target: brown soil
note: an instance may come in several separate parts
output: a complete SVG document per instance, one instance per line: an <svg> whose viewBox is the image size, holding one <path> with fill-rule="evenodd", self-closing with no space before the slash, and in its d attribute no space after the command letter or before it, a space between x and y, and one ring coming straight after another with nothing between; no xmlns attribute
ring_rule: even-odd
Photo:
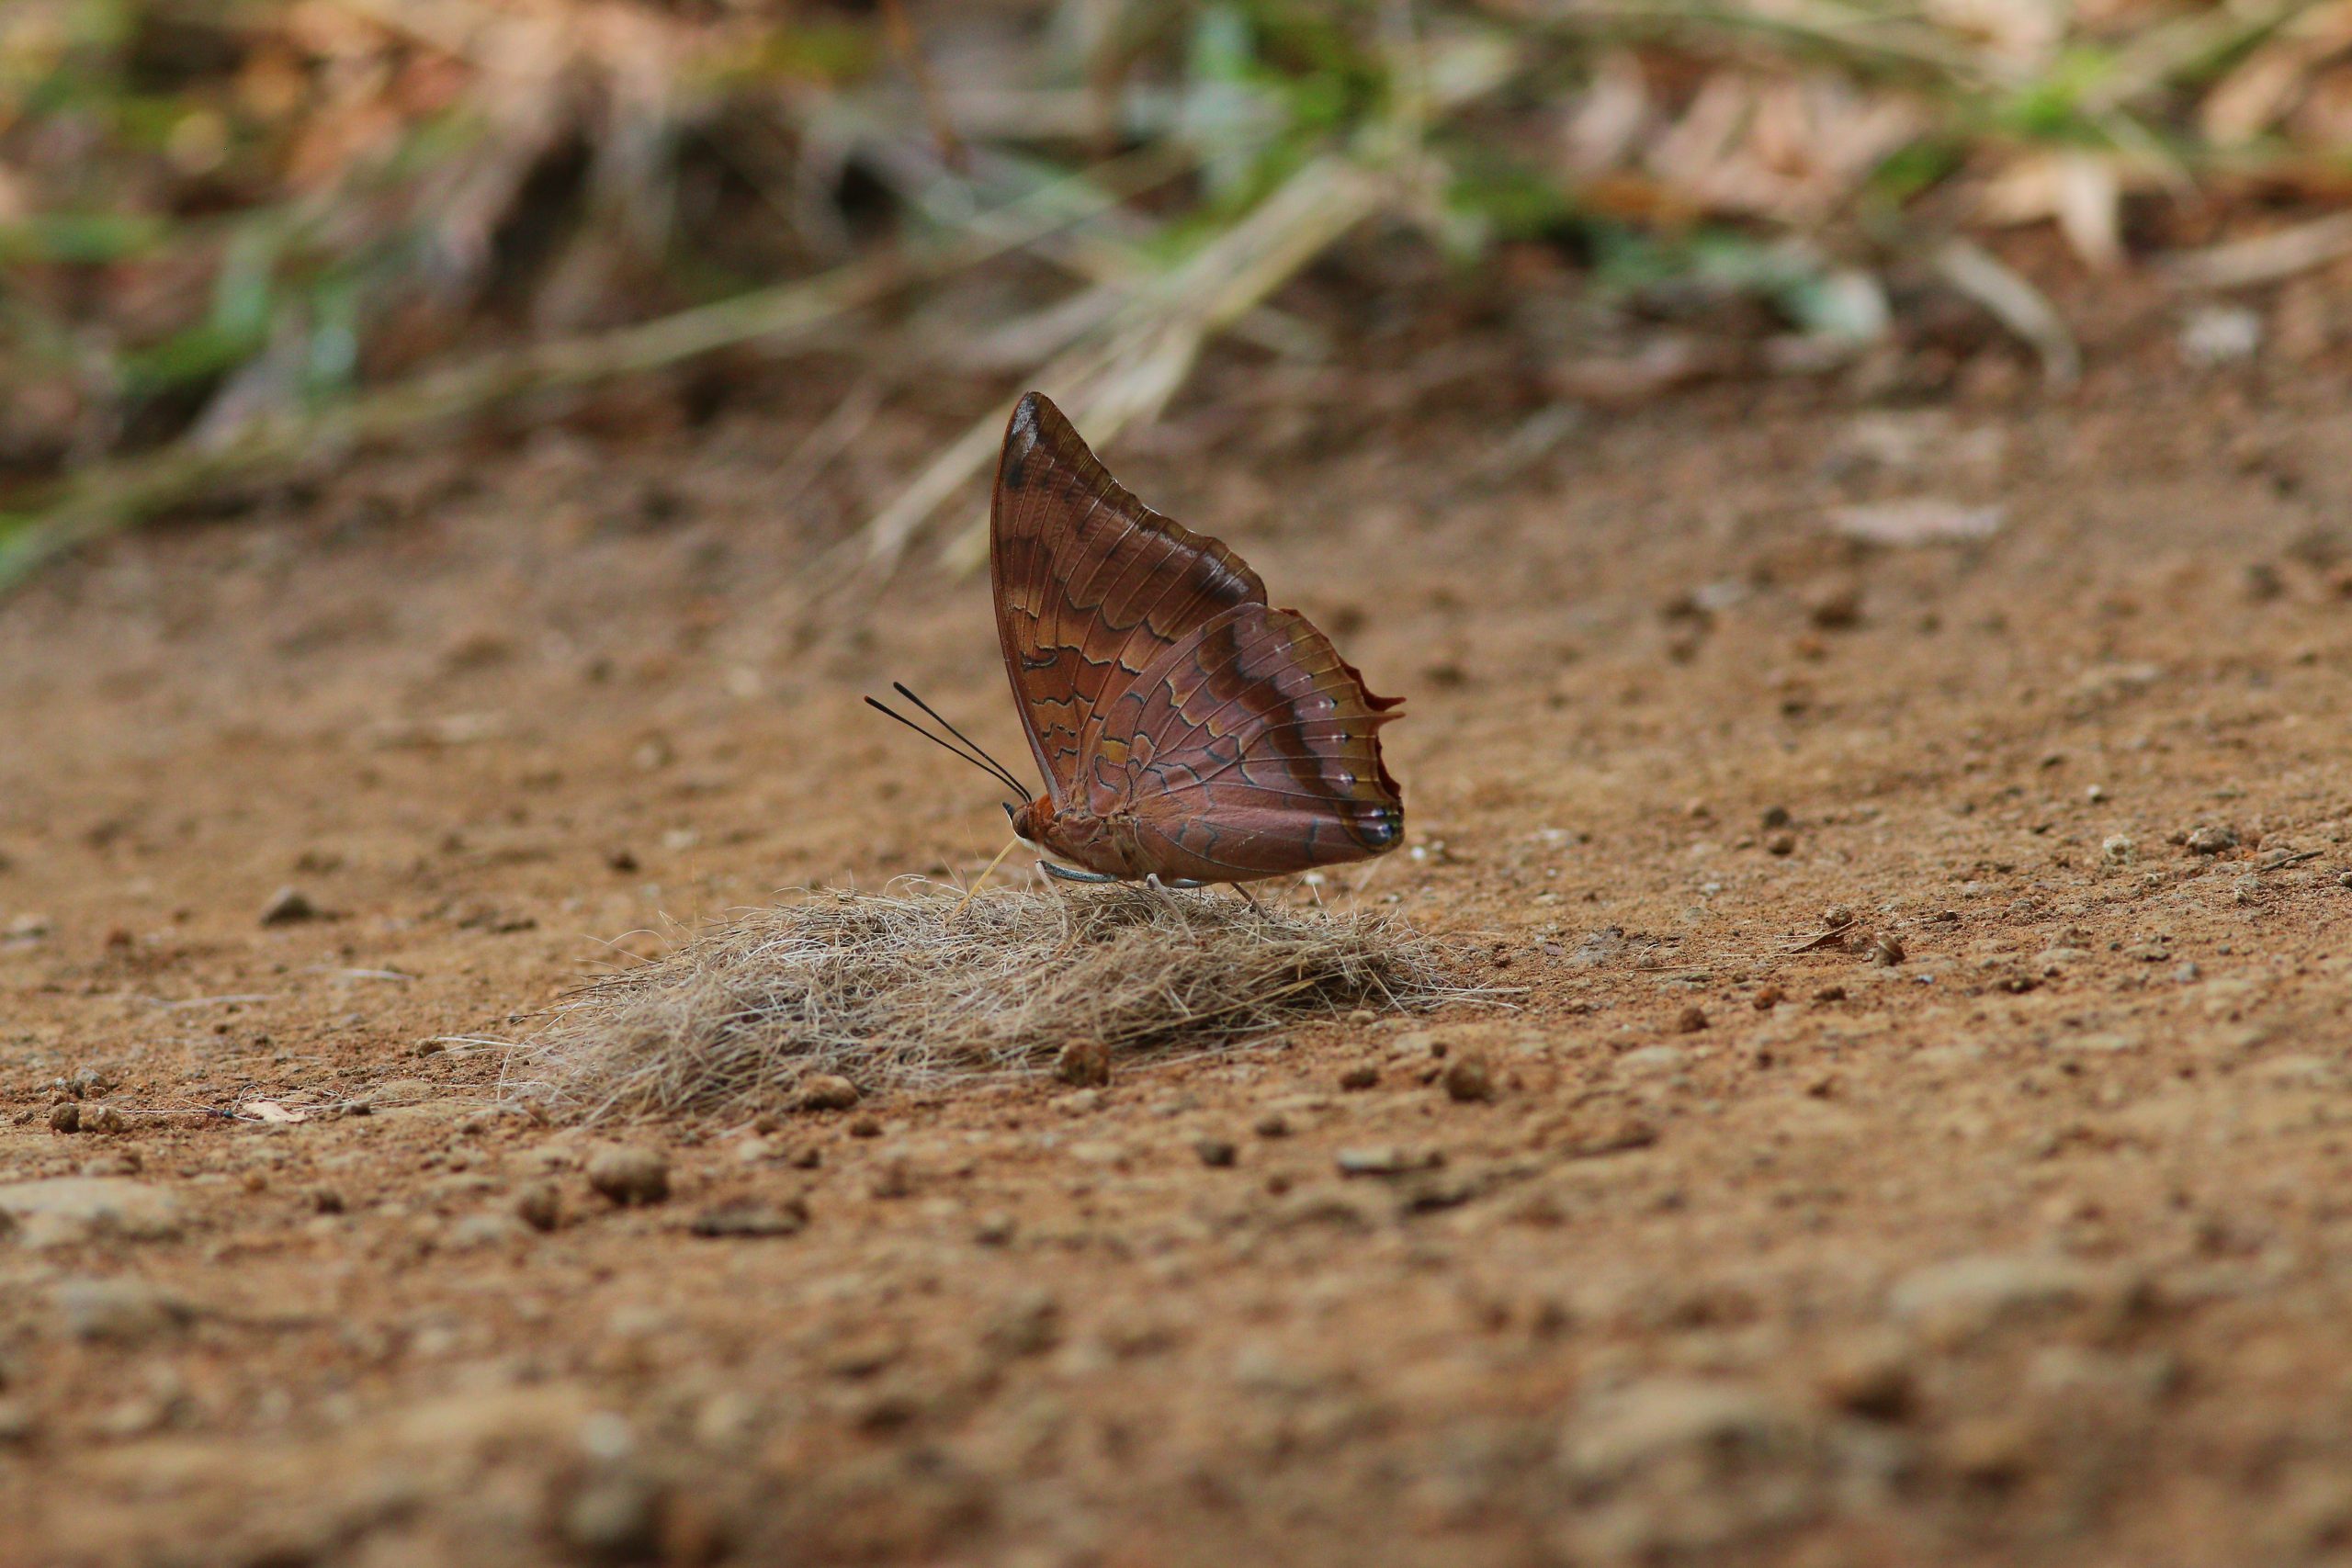
<svg viewBox="0 0 2352 1568"><path fill-rule="evenodd" d="M1412 713L1389 734L1413 848L1326 887L1480 946L1522 1010L1324 1024L1226 1055L1116 1062L1107 1089L1003 1080L747 1127L673 1123L582 1132L493 1108L505 1042L578 981L790 886L976 869L1003 840L988 786L856 706L895 676L1019 756L981 583L919 573L806 648L786 624L811 551L954 423L907 415L779 519L773 476L818 398L695 428L374 458L232 524L164 530L107 548L0 609L0 1163L11 1181L88 1173L136 1184L117 1223L21 1213L0 1258L0 1559L11 1563L457 1563L619 1559L1039 1564L2301 1562L2352 1546L2352 1080L2346 586L2333 523L2352 512L2352 415L2332 372L2187 374L2161 356L2047 399L2013 376L1962 379L1976 399L1879 408L1791 387L1724 387L1587 423L1512 467L1509 400L1366 425L1344 377L1279 388L1227 365L1118 467L1144 496L1231 541ZM2005 509L1989 542L1863 549L1828 531L1836 508L1921 495ZM82 1110L368 1103L289 1125L136 1113L117 1132L51 1132L51 1105L78 1092ZM614 1141L667 1154L668 1201L616 1209L584 1170ZM788 1231L706 1237L692 1222L738 1199ZM1476 1053L1494 1099L1453 1099L1442 1069ZM515 1217L536 1183L557 1194L552 1233ZM1377 1151L1404 1174L1342 1175L1340 1151ZM288 885L314 918L261 923Z"/></svg>

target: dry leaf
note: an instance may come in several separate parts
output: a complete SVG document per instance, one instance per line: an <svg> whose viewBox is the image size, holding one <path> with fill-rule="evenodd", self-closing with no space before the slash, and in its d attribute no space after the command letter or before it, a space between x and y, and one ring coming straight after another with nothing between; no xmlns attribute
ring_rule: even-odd
<svg viewBox="0 0 2352 1568"><path fill-rule="evenodd" d="M274 1124L287 1124L303 1122L309 1120L307 1112L288 1110L277 1101L269 1100L255 1100L244 1103L239 1109L241 1115Z"/></svg>

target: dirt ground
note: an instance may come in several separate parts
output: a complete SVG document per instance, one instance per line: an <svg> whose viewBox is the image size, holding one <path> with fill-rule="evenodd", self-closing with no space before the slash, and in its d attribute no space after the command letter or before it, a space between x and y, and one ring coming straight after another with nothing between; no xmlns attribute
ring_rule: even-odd
<svg viewBox="0 0 2352 1568"><path fill-rule="evenodd" d="M1329 900L1383 905L1477 950L1473 974L1520 1005L1316 1025L1227 1055L1119 1062L1107 1090L1006 1080L752 1127L547 1125L499 1105L502 1048L572 986L788 887L974 871L1004 838L988 785L856 705L895 676L1019 757L982 582L923 570L791 630L813 553L978 405L900 407L819 482L780 496L777 468L849 374L836 365L700 423L627 418L359 460L236 517L119 541L0 608L0 1180L106 1182L0 1192L0 1561L12 1564L425 1564L596 1561L990 1564L2184 1563L2352 1562L2352 905L2346 674L2352 674L2352 401L2332 360L2190 370L2161 332L2095 354L2082 387L2049 394L2005 351L1924 388L1742 382L1567 421L1471 355L1453 394L1365 412L1358 378L1219 360L1159 430L1112 452L1133 489L1238 548L1410 713L1387 734L1411 848L1330 880ZM1834 532L1848 508L1997 508L1984 540L1864 547ZM667 1155L670 1200L623 1210L590 1191L583 1165L614 1142ZM707 1237L692 1223L724 1200L799 1198L810 1219L795 1235ZM1388 1146L1444 1163L1408 1177L1343 1176L1339 1152ZM1440 1057L1479 1052L1499 1082L1491 1103L1450 1099ZM143 1111L364 1102L289 1125ZM557 1229L517 1217L541 1183L558 1194ZM262 920L288 886L309 918Z"/></svg>

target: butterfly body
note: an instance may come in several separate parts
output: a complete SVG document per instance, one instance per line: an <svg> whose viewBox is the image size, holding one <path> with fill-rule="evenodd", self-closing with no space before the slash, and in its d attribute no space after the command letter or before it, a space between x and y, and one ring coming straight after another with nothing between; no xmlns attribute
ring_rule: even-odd
<svg viewBox="0 0 2352 1568"><path fill-rule="evenodd" d="M1381 759L1377 735L1397 701L1373 695L1318 629L1295 611L1269 606L1261 579L1225 546L1154 513L1115 483L1050 401L1032 392L1015 409L1001 462L991 515L991 569L1001 643L1024 729L1047 788L1014 812L1015 832L1037 847L1102 876L1224 883L1289 874L1384 853L1402 840L1401 793Z"/></svg>

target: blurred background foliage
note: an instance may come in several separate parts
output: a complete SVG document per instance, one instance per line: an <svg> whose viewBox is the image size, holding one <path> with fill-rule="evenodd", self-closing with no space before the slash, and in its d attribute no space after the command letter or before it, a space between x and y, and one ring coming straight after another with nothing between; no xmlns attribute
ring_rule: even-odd
<svg viewBox="0 0 2352 1568"><path fill-rule="evenodd" d="M539 387L632 374L741 342L779 343L855 311L921 320L927 288L1019 250L1068 285L1012 319L965 320L922 339L945 370L1057 388L1096 435L1152 415L1181 383L1205 339L1233 332L1283 355L1325 353L1313 325L1272 305L1274 291L1367 223L1416 233L1465 279L1532 267L1569 279L1579 299L1667 318L1730 298L1755 303L1760 368L1815 370L1860 351L1908 307L1905 275L1935 276L2032 344L2054 378L2073 370L2062 314L1984 243L1998 232L2045 227L2087 273L2205 249L2177 264L2214 283L2256 281L2352 250L2352 235L2321 213L2352 185L2352 2L2316 0L1001 0L865 5L753 0L7 0L0 16L0 581L85 536L318 446L454 416ZM994 412L876 515L868 547L890 560L989 456ZM1698 350L1672 342L1561 377L1570 395L1606 395L1593 377L1672 381Z"/></svg>

